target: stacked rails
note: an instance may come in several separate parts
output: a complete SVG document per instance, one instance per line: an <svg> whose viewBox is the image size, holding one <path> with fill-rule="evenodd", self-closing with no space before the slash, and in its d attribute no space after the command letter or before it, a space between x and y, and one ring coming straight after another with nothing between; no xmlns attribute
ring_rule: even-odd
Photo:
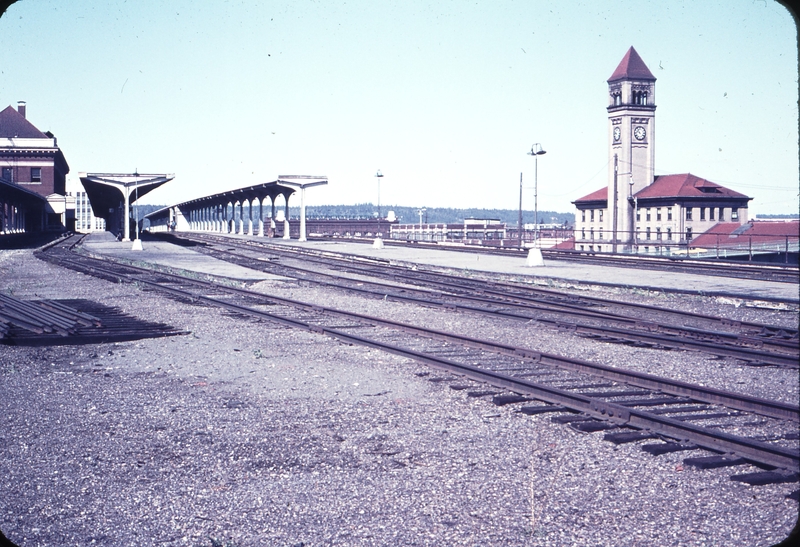
<svg viewBox="0 0 800 547"><path fill-rule="evenodd" d="M166 324L145 321L126 315L116 308L112 308L87 300L46 300L24 301L0 293L0 343L8 345L20 345L29 346L102 343L186 334Z"/></svg>

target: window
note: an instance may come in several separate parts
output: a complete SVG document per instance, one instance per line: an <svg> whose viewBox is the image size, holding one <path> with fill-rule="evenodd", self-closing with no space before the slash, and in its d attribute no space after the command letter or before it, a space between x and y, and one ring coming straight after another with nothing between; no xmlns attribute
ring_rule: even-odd
<svg viewBox="0 0 800 547"><path fill-rule="evenodd" d="M656 238L657 240L661 240L661 229L662 228L658 227L656 229Z"/></svg>
<svg viewBox="0 0 800 547"><path fill-rule="evenodd" d="M594 231L592 228L590 231L590 239L594 240Z"/></svg>
<svg viewBox="0 0 800 547"><path fill-rule="evenodd" d="M715 220L715 208L711 207L709 210L709 220Z"/></svg>
<svg viewBox="0 0 800 547"><path fill-rule="evenodd" d="M581 232L581 239L586 239L585 230L586 229L582 229Z"/></svg>
<svg viewBox="0 0 800 547"><path fill-rule="evenodd" d="M601 241L604 237L603 233L604 234L603 230L599 230L599 238Z"/></svg>
<svg viewBox="0 0 800 547"><path fill-rule="evenodd" d="M702 207L700 209L700 219L701 221L705 220L706 215L705 210L706 212L706 208Z"/></svg>
<svg viewBox="0 0 800 547"><path fill-rule="evenodd" d="M599 210L599 221L602 222L603 220L603 209Z"/></svg>
<svg viewBox="0 0 800 547"><path fill-rule="evenodd" d="M31 167L31 182L35 182L40 183L41 181L41 168L37 167L33 167L32 169Z"/></svg>
<svg viewBox="0 0 800 547"><path fill-rule="evenodd" d="M686 229L686 240L689 241L692 239L692 230L690 227Z"/></svg>
<svg viewBox="0 0 800 547"><path fill-rule="evenodd" d="M584 251L584 245L580 245L580 250L583 251Z"/></svg>
<svg viewBox="0 0 800 547"><path fill-rule="evenodd" d="M2 170L2 178L10 182L13 182L13 172L12 168L8 167L3 167Z"/></svg>
<svg viewBox="0 0 800 547"><path fill-rule="evenodd" d="M639 210L637 208L636 213L636 220L639 221L641 220L641 214Z"/></svg>
<svg viewBox="0 0 800 547"><path fill-rule="evenodd" d="M738 220L739 215L738 214L738 209L736 208L732 208L731 213L731 219L734 220Z"/></svg>
<svg viewBox="0 0 800 547"><path fill-rule="evenodd" d="M586 220L586 210L582 210L581 213L582 213L582 217L581 218L582 222L585 222Z"/></svg>
<svg viewBox="0 0 800 547"><path fill-rule="evenodd" d="M672 239L672 232L671 228L668 227L667 230L667 240L671 241Z"/></svg>
<svg viewBox="0 0 800 547"><path fill-rule="evenodd" d="M647 208L646 211L646 221L650 221L651 219L651 212L650 208Z"/></svg>
<svg viewBox="0 0 800 547"><path fill-rule="evenodd" d="M692 220L692 216L693 208L691 208L687 207L685 210L685 220Z"/></svg>
<svg viewBox="0 0 800 547"><path fill-rule="evenodd" d="M719 213L718 217L720 221L721 221L725 220L725 216L724 213L725 209L722 207L719 208Z"/></svg>
<svg viewBox="0 0 800 547"><path fill-rule="evenodd" d="M658 208L656 212L656 219L657 221L661 221L662 219L662 215L661 208Z"/></svg>
<svg viewBox="0 0 800 547"><path fill-rule="evenodd" d="M647 227L646 230L646 240L650 240L651 238L651 231L650 227Z"/></svg>
<svg viewBox="0 0 800 547"><path fill-rule="evenodd" d="M590 213L590 221L594 222L595 210L591 210Z"/></svg>
<svg viewBox="0 0 800 547"><path fill-rule="evenodd" d="M670 207L671 208L667 208L667 220L670 221L672 220L673 213L672 212L672 208Z"/></svg>

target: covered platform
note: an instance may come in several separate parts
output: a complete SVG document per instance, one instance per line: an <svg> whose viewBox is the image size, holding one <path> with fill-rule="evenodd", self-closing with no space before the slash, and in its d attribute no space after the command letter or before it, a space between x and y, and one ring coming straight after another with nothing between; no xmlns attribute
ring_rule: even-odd
<svg viewBox="0 0 800 547"><path fill-rule="evenodd" d="M0 179L0 236L9 236L16 234L44 231L47 225L47 198L12 183Z"/></svg>
<svg viewBox="0 0 800 547"><path fill-rule="evenodd" d="M114 232L121 232L123 241L129 241L131 236L130 215L131 204L143 196L174 178L174 174L141 174L135 172L131 174L109 173L79 173L80 179L86 191L95 216L104 219L108 230Z"/></svg>
<svg viewBox="0 0 800 547"><path fill-rule="evenodd" d="M285 240L290 238L289 213L289 200L299 187L301 191L300 240L305 241L305 203L304 196L305 188L327 184L327 177L306 175L281 175L278 180L223 192L187 201L155 211L145 217L149 222L149 232L168 231L202 231L274 237L280 232ZM277 215L277 198L283 196L284 207L283 214ZM276 223L282 221L283 226L279 229ZM269 216L265 216L268 205Z"/></svg>

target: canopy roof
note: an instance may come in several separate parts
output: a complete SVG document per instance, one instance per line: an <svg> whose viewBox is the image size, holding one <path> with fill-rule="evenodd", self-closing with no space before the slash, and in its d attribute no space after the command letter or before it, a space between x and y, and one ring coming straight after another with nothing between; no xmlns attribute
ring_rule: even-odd
<svg viewBox="0 0 800 547"><path fill-rule="evenodd" d="M106 219L111 209L118 208L125 200L126 192L130 197L130 204L143 196L174 178L174 174L142 174L136 173L130 174L108 173L80 173L80 180L86 191L95 216Z"/></svg>

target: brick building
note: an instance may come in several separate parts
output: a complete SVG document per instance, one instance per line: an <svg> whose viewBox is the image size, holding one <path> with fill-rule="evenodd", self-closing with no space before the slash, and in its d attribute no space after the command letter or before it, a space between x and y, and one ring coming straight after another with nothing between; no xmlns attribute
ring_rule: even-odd
<svg viewBox="0 0 800 547"><path fill-rule="evenodd" d="M685 250L696 235L712 230L720 223L747 223L748 203L752 198L691 174L655 175L655 78L632 46L609 79L608 128L609 171L607 185L573 202L576 207L574 248L579 251L666 254Z"/></svg>
<svg viewBox="0 0 800 547"><path fill-rule="evenodd" d="M62 228L66 222L66 176L69 171L69 167L53 133L39 131L26 117L26 103L20 101L16 110L11 105L0 112L0 177L5 183L17 186L43 197L47 201L45 222L47 229Z"/></svg>

